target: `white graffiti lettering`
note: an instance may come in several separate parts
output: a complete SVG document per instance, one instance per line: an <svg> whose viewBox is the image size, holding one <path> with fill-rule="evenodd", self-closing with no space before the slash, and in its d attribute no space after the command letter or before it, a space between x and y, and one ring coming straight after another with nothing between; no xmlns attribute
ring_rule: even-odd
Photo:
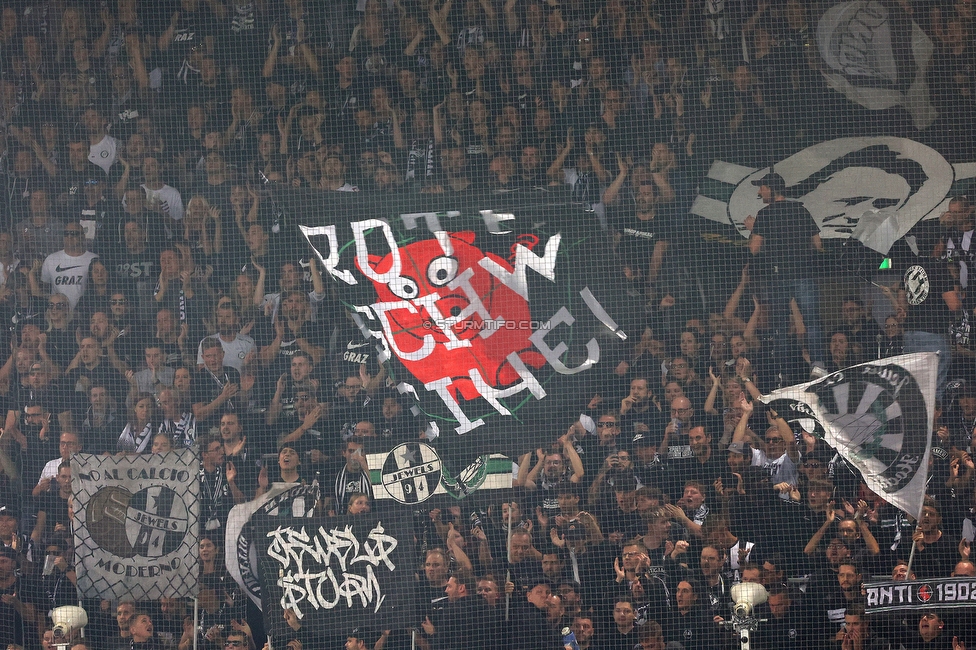
<svg viewBox="0 0 976 650"><path fill-rule="evenodd" d="M289 527L276 529L266 534L271 540L267 554L281 565L277 583L283 592L280 602L282 608L293 610L299 619L303 618L307 609L332 609L343 603L348 609L356 605L378 612L385 598L375 570L383 567L392 573L396 568L391 555L399 543L393 536L386 534L381 522L377 523L364 540L360 541L351 527L329 529L322 527L310 533L303 527L297 530Z"/></svg>

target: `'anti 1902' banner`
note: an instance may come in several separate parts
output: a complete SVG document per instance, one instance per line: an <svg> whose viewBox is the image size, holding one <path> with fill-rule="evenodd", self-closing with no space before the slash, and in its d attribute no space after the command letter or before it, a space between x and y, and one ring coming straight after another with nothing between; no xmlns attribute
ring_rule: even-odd
<svg viewBox="0 0 976 650"><path fill-rule="evenodd" d="M392 629L415 623L413 584L413 532L398 519L367 515L327 518L288 518L259 515L252 519L261 558L261 590L266 624L277 646L283 647L299 631L304 639L319 634L345 634L357 627L368 626L374 629Z"/></svg>
<svg viewBox="0 0 976 650"><path fill-rule="evenodd" d="M344 213L334 205L343 199L310 194L290 198L303 208L301 230L330 276L337 282L341 298L402 393L414 396L428 432L442 457L463 440L465 456L494 452L511 453L534 448L537 442L551 439L560 417L572 414L581 400L606 386L606 378L622 358L616 349L627 338L625 318L641 312L626 306L610 282L609 259L612 249L594 215L574 205L519 206L499 204L419 210L420 205L380 206L367 218L352 220L342 214L365 214L361 206Z"/></svg>
<svg viewBox="0 0 976 650"><path fill-rule="evenodd" d="M71 461L78 585L82 598L153 600L163 597L186 598L197 594L199 493L198 460L193 449L159 454L112 457L77 453Z"/></svg>
<svg viewBox="0 0 976 650"><path fill-rule="evenodd" d="M969 577L962 578L946 578L922 581L864 583L867 613L871 613L902 610L918 610L936 607L940 608L955 607L976 607L976 580Z"/></svg>

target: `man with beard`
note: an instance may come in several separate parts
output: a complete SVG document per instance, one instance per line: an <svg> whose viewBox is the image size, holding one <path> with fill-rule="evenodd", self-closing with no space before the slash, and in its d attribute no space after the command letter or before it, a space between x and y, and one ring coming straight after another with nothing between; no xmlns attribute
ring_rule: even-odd
<svg viewBox="0 0 976 650"><path fill-rule="evenodd" d="M312 378L313 362L310 356L303 352L297 352L291 359L290 372L281 374L277 381L275 393L265 417L266 425L273 426L281 415L287 420L294 416L297 405L296 400L299 392L313 395L318 393L319 383L317 379Z"/></svg>
<svg viewBox="0 0 976 650"><path fill-rule="evenodd" d="M687 480L692 479L700 483L710 491L715 481L722 476L725 466L721 459L713 453L712 438L705 426L692 426L688 431L688 441L691 452L691 457L670 459L667 466L668 488L673 495L677 495Z"/></svg>
<svg viewBox="0 0 976 650"><path fill-rule="evenodd" d="M323 471L323 479L321 483L323 491L323 499L329 502L328 508L340 511L348 501L348 497L354 493L372 494L372 486L362 438L353 437L346 441L342 453L342 457L336 461L333 466Z"/></svg>
<svg viewBox="0 0 976 650"><path fill-rule="evenodd" d="M67 368L62 383L69 399L74 405L73 411L81 415L88 407L88 390L90 386L99 385L107 387L117 403L124 403L125 393L122 386L123 382L118 372L107 363L102 361L101 346L95 338L90 336L82 339L79 351Z"/></svg>
<svg viewBox="0 0 976 650"><path fill-rule="evenodd" d="M928 579L949 575L958 559L957 550L957 540L951 538L941 528L942 518L935 500L926 496L916 530L913 534L912 538L916 545L916 553L913 569L919 579Z"/></svg>
<svg viewBox="0 0 976 650"><path fill-rule="evenodd" d="M311 306L307 295L303 291L291 290L282 293L281 308L274 322L274 338L266 345L261 347L259 357L272 377L277 377L288 371L291 358L299 351L306 353L316 365L320 363L325 355L324 327L313 322Z"/></svg>
<svg viewBox="0 0 976 650"><path fill-rule="evenodd" d="M703 596L707 596L712 615L728 618L732 583L731 576L724 571L728 561L728 554L726 550L713 545L704 546L699 555L699 567L695 577L703 585Z"/></svg>
<svg viewBox="0 0 976 650"><path fill-rule="evenodd" d="M314 391L299 389L296 394L293 412L286 418L280 420L278 429L280 433L277 439L277 444L290 444L303 453L309 453L312 464L318 464L324 461L334 448L338 426L333 419L329 417L330 404L317 401Z"/></svg>
<svg viewBox="0 0 976 650"><path fill-rule="evenodd" d="M567 434L560 438L562 445L562 452L550 450L547 454L541 448L536 451L539 461L527 476L524 486L527 490L539 492L538 499L540 505L546 516L555 516L559 508L557 490L563 483L580 484L584 474L582 462L571 441L571 437Z"/></svg>
<svg viewBox="0 0 976 650"><path fill-rule="evenodd" d="M843 543L839 540L834 540L830 544L838 550L829 549L829 554L836 552L844 554L843 559L837 560L835 568L829 566L811 576L805 599L805 607L810 613L812 623L821 628L828 627L835 632L842 632L845 611L860 595L861 577L860 570L849 557L849 552L846 547L840 548Z"/></svg>
<svg viewBox="0 0 976 650"><path fill-rule="evenodd" d="M236 409L238 404L246 404L247 395L253 386L255 380L251 374L242 379L237 369L229 365L224 365L224 350L218 337L207 337L201 344L202 369L198 370L192 384L192 397L193 413L199 426L205 431L218 423L218 414L223 411L231 411Z"/></svg>
<svg viewBox="0 0 976 650"><path fill-rule="evenodd" d="M256 351L254 340L249 336L240 333L239 317L231 301L222 301L218 306L215 312L217 334L204 340L217 340L220 344L224 351L224 365L235 368L239 373L244 374L246 366L250 361ZM203 341L201 341L197 357L197 365L203 365Z"/></svg>
<svg viewBox="0 0 976 650"><path fill-rule="evenodd" d="M618 421L618 428L627 436L653 431L656 437L662 423L662 414L653 400L648 379L642 377L638 377L631 380L628 395L621 400Z"/></svg>

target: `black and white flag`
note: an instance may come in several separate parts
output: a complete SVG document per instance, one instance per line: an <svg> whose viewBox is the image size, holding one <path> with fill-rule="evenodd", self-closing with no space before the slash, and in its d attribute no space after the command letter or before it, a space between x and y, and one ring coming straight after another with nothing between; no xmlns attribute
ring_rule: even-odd
<svg viewBox="0 0 976 650"><path fill-rule="evenodd" d="M883 110L902 104L911 114L917 129L926 129L939 115L930 100L925 74L935 51L934 43L900 6L873 0L855 0L832 5L820 18L817 29L817 42L824 66L823 75L830 86L869 110Z"/></svg>
<svg viewBox="0 0 976 650"><path fill-rule="evenodd" d="M132 455L116 457L77 453L71 460L78 589L83 598L156 600L162 597L187 598L197 594L199 493L198 460L193 450L162 454Z"/></svg>
<svg viewBox="0 0 976 650"><path fill-rule="evenodd" d="M867 486L886 501L914 517L919 515L925 494L937 379L938 355L926 352L898 356L853 366L814 381L778 390L762 397L761 401L789 421L798 421L805 431L818 434L860 473Z"/></svg>
<svg viewBox="0 0 976 650"><path fill-rule="evenodd" d="M255 515L296 518L314 516L316 503L320 498L320 490L317 483L310 485L276 482L260 497L242 504L235 505L230 511L226 527L225 544L225 562L228 573L259 608L262 606L259 559L253 521Z"/></svg>
<svg viewBox="0 0 976 650"><path fill-rule="evenodd" d="M284 647L295 634L281 613L290 610L303 632L311 637L346 632L355 628L392 629L415 623L418 612L413 571L417 562L413 546L414 532L409 521L398 516L384 517L374 514L326 518L280 517L256 514L253 518L256 541L259 549L261 590L266 627L276 647Z"/></svg>

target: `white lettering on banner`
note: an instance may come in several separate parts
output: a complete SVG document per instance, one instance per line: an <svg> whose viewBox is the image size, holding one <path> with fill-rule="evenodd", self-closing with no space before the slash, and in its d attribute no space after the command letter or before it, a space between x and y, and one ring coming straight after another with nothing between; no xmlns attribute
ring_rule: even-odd
<svg viewBox="0 0 976 650"><path fill-rule="evenodd" d="M515 246L515 255L514 270L510 272L493 260L486 257L479 261L479 265L497 278L509 288L516 292L524 299L528 300L528 292L526 272L526 268L531 268L551 282L555 282L555 274L556 258L561 240L561 235L557 233L547 240L543 255L540 257L521 244Z"/></svg>
<svg viewBox="0 0 976 650"><path fill-rule="evenodd" d="M362 608L370 607L377 613L385 599L375 571L383 567L391 573L397 569L390 556L398 544L397 539L386 533L381 521L377 523L365 540L360 541L350 526L330 530L322 527L310 534L304 529L278 528L266 534L272 540L267 554L281 565L277 584L284 590L280 603L282 609L292 609L300 620L304 617L303 606L309 606L315 609L332 609L344 602L347 608L352 608L356 600Z"/></svg>

